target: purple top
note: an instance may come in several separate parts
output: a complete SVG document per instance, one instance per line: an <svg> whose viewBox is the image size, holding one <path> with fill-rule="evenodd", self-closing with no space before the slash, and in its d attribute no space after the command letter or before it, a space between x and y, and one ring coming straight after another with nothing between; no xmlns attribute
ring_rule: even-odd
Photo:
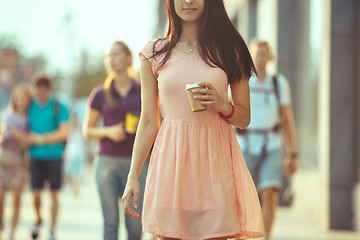
<svg viewBox="0 0 360 240"><path fill-rule="evenodd" d="M3 138L1 144L1 146L5 149L18 152L23 151L23 149L20 144L11 134L8 127L12 126L16 127L19 130L24 132L28 132L29 131L28 124L28 120L26 116L23 116L11 111L6 111L3 116L2 118L3 134Z"/></svg>
<svg viewBox="0 0 360 240"><path fill-rule="evenodd" d="M115 99L116 104L115 108L110 106L105 99L105 92L103 87L98 87L93 90L89 98L89 104L90 108L97 110L101 112L103 117L103 126L112 126L120 123L121 122L125 122L125 116L127 112L136 112L140 113L141 109L141 95L140 84L139 84L133 80L133 84L131 89L126 97L121 97L112 84L111 86L111 90ZM100 140L100 142L98 150L98 154L110 156L121 157L130 157L132 153L132 150L135 137L135 134L127 134L126 140L120 143L116 143L111 140L107 138Z"/></svg>

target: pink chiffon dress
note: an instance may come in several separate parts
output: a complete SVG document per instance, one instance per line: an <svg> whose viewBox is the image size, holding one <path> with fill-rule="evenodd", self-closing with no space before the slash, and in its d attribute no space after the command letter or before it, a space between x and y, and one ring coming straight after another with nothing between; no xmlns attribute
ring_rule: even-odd
<svg viewBox="0 0 360 240"><path fill-rule="evenodd" d="M220 117L218 113L211 108L201 112L192 112L184 85L201 82L210 82L224 99L227 99L228 87L228 79L226 73L219 68L207 65L201 58L198 53L185 54L173 49L170 58L163 67L159 69L159 64L163 56L151 58L153 51L154 41L147 44L140 54L144 55L151 63L154 74L157 78L160 108L163 120L155 141L150 161L145 190L142 218L143 231L164 237L195 240L223 237L247 239L263 237L262 215L257 192L230 123ZM161 47L164 41L155 47Z"/></svg>

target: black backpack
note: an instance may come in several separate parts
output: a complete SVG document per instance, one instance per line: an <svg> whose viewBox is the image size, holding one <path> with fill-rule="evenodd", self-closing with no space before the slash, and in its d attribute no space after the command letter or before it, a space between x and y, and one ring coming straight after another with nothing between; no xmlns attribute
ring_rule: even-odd
<svg viewBox="0 0 360 240"><path fill-rule="evenodd" d="M280 97L278 83L278 78L276 74L272 76L274 91L276 96L278 105L278 109L279 123L274 127L274 131L276 132L280 131L281 127L282 127L281 118L281 108Z"/></svg>

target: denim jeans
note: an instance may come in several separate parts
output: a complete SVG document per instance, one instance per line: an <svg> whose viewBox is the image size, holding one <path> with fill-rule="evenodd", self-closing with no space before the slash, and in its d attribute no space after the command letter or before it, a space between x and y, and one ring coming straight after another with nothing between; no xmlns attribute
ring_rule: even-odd
<svg viewBox="0 0 360 240"><path fill-rule="evenodd" d="M98 155L97 158L96 173L95 171L97 185L101 203L104 220L104 240L118 240L119 216L119 202L121 199L126 184L127 178L129 172L131 159L124 157L117 157ZM128 240L140 240L142 235L142 229L141 220L132 218L126 214L125 219L125 223L128 234ZM136 211L141 215L147 168L147 164L145 164L139 176L139 181L141 188L139 199L139 206Z"/></svg>
<svg viewBox="0 0 360 240"><path fill-rule="evenodd" d="M266 188L273 188L280 189L282 183L283 169L283 162L282 153L280 149L276 150L272 150L264 154L260 154L256 155L244 153L244 157L248 168L250 172L259 193Z"/></svg>

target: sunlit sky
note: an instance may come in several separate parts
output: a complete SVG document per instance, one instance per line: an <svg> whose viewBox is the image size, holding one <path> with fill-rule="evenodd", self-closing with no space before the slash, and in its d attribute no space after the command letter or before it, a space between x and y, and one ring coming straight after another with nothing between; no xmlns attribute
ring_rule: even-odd
<svg viewBox="0 0 360 240"><path fill-rule="evenodd" d="M6 35L14 36L24 51L26 55L34 55L37 53L43 53L49 59L51 71L57 69L64 70L71 68L72 65L69 59L78 57L82 49L87 48L94 54L101 54L111 42L115 40L121 40L126 42L135 54L142 48L147 41L151 40L157 19L156 6L157 0L135 0L131 1L119 0L0 0L0 37ZM73 13L73 26L67 28L65 22L65 17L68 13ZM137 61L135 58L135 63L137 66Z"/></svg>

